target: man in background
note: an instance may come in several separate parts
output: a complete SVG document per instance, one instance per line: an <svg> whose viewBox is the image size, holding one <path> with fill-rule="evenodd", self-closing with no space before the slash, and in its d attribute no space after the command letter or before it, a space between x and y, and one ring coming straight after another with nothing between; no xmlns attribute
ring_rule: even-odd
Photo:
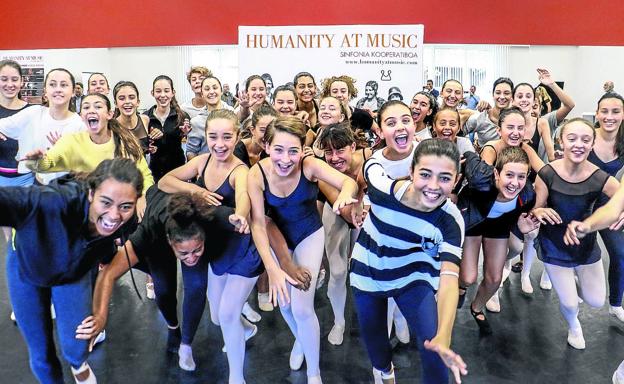
<svg viewBox="0 0 624 384"><path fill-rule="evenodd" d="M476 87L475 85L471 85L469 94L465 99L467 105L467 109L476 110L480 99L476 94Z"/></svg>
<svg viewBox="0 0 624 384"><path fill-rule="evenodd" d="M230 89L229 84L225 83L223 85L223 90L222 95L221 97L222 101L231 106L234 107L236 102L235 96L230 92Z"/></svg>

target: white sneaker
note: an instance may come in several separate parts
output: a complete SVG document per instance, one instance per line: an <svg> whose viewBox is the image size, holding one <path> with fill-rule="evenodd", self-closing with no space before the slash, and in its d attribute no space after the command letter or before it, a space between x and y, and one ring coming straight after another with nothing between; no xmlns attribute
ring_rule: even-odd
<svg viewBox="0 0 624 384"><path fill-rule="evenodd" d="M522 292L524 292L526 294L532 294L533 292L533 288L530 279L530 278L528 275L527 277L521 276L521 284Z"/></svg>
<svg viewBox="0 0 624 384"><path fill-rule="evenodd" d="M410 334L406 319L402 316L398 318L395 317L394 320L395 334L398 340L403 344L408 344L410 341Z"/></svg>
<svg viewBox="0 0 624 384"><path fill-rule="evenodd" d="M581 350L585 349L586 345L585 346L585 341L583 335L582 329L580 328L573 330L574 329L569 329L568 333L567 342L570 346L576 349Z"/></svg>
<svg viewBox="0 0 624 384"><path fill-rule="evenodd" d="M548 275L546 271L544 270L542 273L539 286L540 286L541 289L546 290L551 290L552 288L552 284Z"/></svg>
<svg viewBox="0 0 624 384"><path fill-rule="evenodd" d="M330 344L335 345L337 346L342 344L343 342L345 327L344 325L334 324L328 336L328 340Z"/></svg>
<svg viewBox="0 0 624 384"><path fill-rule="evenodd" d="M616 370L613 375L612 378L612 383L615 384L624 384L624 375L620 375L618 374L619 372L620 371Z"/></svg>
<svg viewBox="0 0 624 384"><path fill-rule="evenodd" d="M374 368L373 369L374 384L393 384L395 383L395 379L394 368L392 364L390 373L384 373Z"/></svg>
<svg viewBox="0 0 624 384"><path fill-rule="evenodd" d="M179 367L186 371L193 371L196 369L196 365L194 361L192 351L192 346L184 344L180 344L178 352L179 358Z"/></svg>
<svg viewBox="0 0 624 384"><path fill-rule="evenodd" d="M497 290L494 294L486 303L486 309L491 312L495 313L499 313L501 309L500 304L499 295L499 291Z"/></svg>
<svg viewBox="0 0 624 384"><path fill-rule="evenodd" d="M261 311L270 312L274 309L273 305L269 300L269 293L258 293L258 304L259 308Z"/></svg>
<svg viewBox="0 0 624 384"><path fill-rule="evenodd" d="M106 331L104 330L102 330L98 335L95 340L93 346L97 345L100 343L104 342L106 338Z"/></svg>
<svg viewBox="0 0 624 384"><path fill-rule="evenodd" d="M95 376L88 363L84 362L77 370L70 366L76 384L97 384L97 380Z"/></svg>
<svg viewBox="0 0 624 384"><path fill-rule="evenodd" d="M151 282L146 283L146 297L151 300L154 300L155 298L154 284L153 282Z"/></svg>
<svg viewBox="0 0 624 384"><path fill-rule="evenodd" d="M623 308L620 306L609 306L609 314L614 316L619 320L623 322L624 322L624 308Z"/></svg>
<svg viewBox="0 0 624 384"><path fill-rule="evenodd" d="M257 334L258 328L255 324L250 323L251 327L245 327L245 341L247 341L253 337ZM227 354L227 349L225 345L222 348L222 352Z"/></svg>
<svg viewBox="0 0 624 384"><path fill-rule="evenodd" d="M291 370L295 370L295 371L300 369L303 363L304 359L304 353L301 345L295 339L295 342L292 349L290 354L289 363Z"/></svg>
<svg viewBox="0 0 624 384"><path fill-rule="evenodd" d="M318 275L316 287L317 290L321 288L324 284L326 275L326 272L324 268L320 270Z"/></svg>
<svg viewBox="0 0 624 384"><path fill-rule="evenodd" d="M257 312L252 309L250 305L246 302L245 303L242 310L242 312L243 316L248 320L253 323L258 323L261 319L261 315Z"/></svg>

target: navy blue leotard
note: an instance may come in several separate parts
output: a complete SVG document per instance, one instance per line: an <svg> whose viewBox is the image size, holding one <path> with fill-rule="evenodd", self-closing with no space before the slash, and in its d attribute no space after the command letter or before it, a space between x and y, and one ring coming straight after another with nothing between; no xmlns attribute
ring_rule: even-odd
<svg viewBox="0 0 624 384"><path fill-rule="evenodd" d="M253 242L250 234L241 234L235 233L228 242L222 255L211 262L211 267L214 273L219 276L226 273L248 277L252 277L259 276L263 271L263 266L261 259ZM236 166L227 176L222 184L213 192L223 196L222 205L235 208L235 191L229 183L229 179ZM205 166L195 184L207 190L204 177L210 157L210 154ZM206 244L207 248L211 245Z"/></svg>
<svg viewBox="0 0 624 384"><path fill-rule="evenodd" d="M547 207L554 209L562 219L562 224L553 224L541 225L539 233L539 241L541 248L540 258L543 262L564 267L573 267L595 263L600 260L601 253L596 240L596 232L589 234L580 240L580 245L568 246L562 241L568 224L573 220L581 221L588 217L592 214L594 206L601 194L609 175L600 169L595 170L586 180L574 183L566 181L557 174L549 163L539 171L538 175L546 185L548 189Z"/></svg>
<svg viewBox="0 0 624 384"><path fill-rule="evenodd" d="M271 193L266 175L262 166L258 163L263 176L265 188L264 195L266 203L270 209L270 215L284 235L289 249L294 250L299 243L322 227L322 223L317 209L316 202L318 194L318 185L308 180L303 173L303 159L301 165L301 173L299 181L294 191L289 195L285 197L280 197Z"/></svg>

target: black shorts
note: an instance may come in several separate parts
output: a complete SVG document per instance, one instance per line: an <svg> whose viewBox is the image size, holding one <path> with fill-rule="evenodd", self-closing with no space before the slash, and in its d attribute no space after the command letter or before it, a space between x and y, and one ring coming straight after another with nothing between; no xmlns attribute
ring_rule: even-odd
<svg viewBox="0 0 624 384"><path fill-rule="evenodd" d="M513 211L504 214L497 218L487 218L475 226L467 230L466 231L465 236L474 236L472 237L481 236L486 238L501 239L508 239L510 235L510 232L514 226L517 226L518 213Z"/></svg>

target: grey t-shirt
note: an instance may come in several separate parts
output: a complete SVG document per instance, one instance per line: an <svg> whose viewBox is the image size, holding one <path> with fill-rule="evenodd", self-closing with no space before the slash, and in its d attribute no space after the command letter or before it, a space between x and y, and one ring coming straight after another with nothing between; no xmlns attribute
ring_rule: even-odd
<svg viewBox="0 0 624 384"><path fill-rule="evenodd" d="M487 111L483 111L483 112L476 114L471 115L465 124L466 129L468 133L475 132L477 136L477 140L480 146L482 146L489 141L499 139L500 135L498 134L497 127L490 119Z"/></svg>

